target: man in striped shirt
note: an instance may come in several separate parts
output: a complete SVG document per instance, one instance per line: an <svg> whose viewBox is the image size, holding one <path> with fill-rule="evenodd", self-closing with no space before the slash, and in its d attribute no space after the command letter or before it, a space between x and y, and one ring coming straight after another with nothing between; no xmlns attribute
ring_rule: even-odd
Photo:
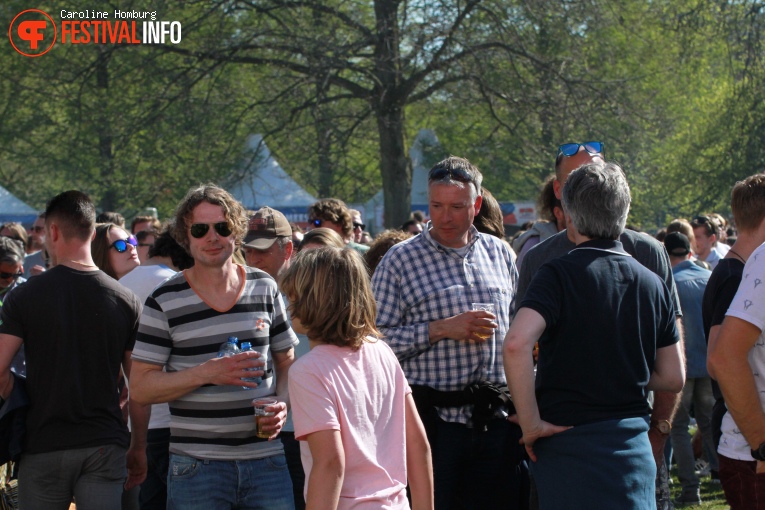
<svg viewBox="0 0 765 510"><path fill-rule="evenodd" d="M291 483L279 434L287 415L287 372L294 359L293 348L298 342L286 319L286 313L274 280L266 272L234 264L232 253L241 243L247 228L247 219L242 206L225 191L215 186L204 186L190 191L176 210L173 236L194 257L194 266L170 279L155 289L145 303L133 356L132 398L141 403L169 402L171 414L170 461L168 483L168 508L184 509L209 508L248 508L293 509ZM275 397L279 402L269 408L274 413L265 427L272 435L267 439L257 438L252 399L267 396ZM217 358L218 347L231 336L250 342L256 351ZM264 381L258 384L241 379L261 375Z"/></svg>
<svg viewBox="0 0 765 510"><path fill-rule="evenodd" d="M480 384L506 385L502 357L502 343L509 326L518 275L508 245L497 238L479 233L471 223L481 207L481 172L464 158L450 157L434 166L429 173L429 212L431 221L421 234L392 247L373 274L373 288L378 307L377 325L396 354L413 390L418 410L424 422L433 453L435 500L437 509L480 508L484 510L526 507L519 500L518 452L519 428L492 411L484 425L477 418L475 402L460 396ZM473 311L472 303L493 304L494 312Z"/></svg>

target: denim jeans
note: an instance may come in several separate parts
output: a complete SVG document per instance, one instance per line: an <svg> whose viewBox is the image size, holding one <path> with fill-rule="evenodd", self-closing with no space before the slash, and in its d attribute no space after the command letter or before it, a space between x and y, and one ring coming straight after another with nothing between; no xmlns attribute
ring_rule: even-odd
<svg viewBox="0 0 765 510"><path fill-rule="evenodd" d="M291 481L284 454L265 458L240 461L212 460L202 460L171 453L168 477L168 508L178 510L226 510L235 508L239 510L294 510L294 506Z"/></svg>
<svg viewBox="0 0 765 510"><path fill-rule="evenodd" d="M169 464L169 450L170 428L149 429L147 440L147 477L140 487L139 501L141 510L165 510L167 499L167 483Z"/></svg>
<svg viewBox="0 0 765 510"><path fill-rule="evenodd" d="M522 435L519 427L503 419L492 419L486 432L480 432L457 423L449 423L438 419L432 445L435 492L435 508L442 510L458 509L505 510L528 508L528 470L524 458L524 449L518 442Z"/></svg>
<svg viewBox="0 0 765 510"><path fill-rule="evenodd" d="M125 448L114 445L105 445L100 447L65 450L36 454L22 454L20 461L19 482L19 507L28 510L45 510L68 509L74 495L78 510L120 509L124 481L127 477Z"/></svg>
<svg viewBox="0 0 765 510"><path fill-rule="evenodd" d="M711 423L712 409L714 402L710 378L692 378L687 380L682 392L680 403L672 423L671 436L672 445L678 470L678 477L684 492L693 492L698 490L700 482L698 477L695 473L695 458L688 429L690 421L690 410L693 406L696 421L701 432L704 445L706 451L716 452L716 448L713 444ZM710 467L716 471L718 467L717 456L714 452L709 459Z"/></svg>

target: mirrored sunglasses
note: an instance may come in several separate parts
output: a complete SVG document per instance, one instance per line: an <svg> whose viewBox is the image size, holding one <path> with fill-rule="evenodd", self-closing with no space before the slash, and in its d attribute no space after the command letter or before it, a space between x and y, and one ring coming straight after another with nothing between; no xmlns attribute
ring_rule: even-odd
<svg viewBox="0 0 765 510"><path fill-rule="evenodd" d="M125 239L119 239L115 241L110 246L115 249L119 253L123 253L128 250L128 246L132 246L134 247L138 246L138 242L135 236L132 235Z"/></svg>
<svg viewBox="0 0 765 510"><path fill-rule="evenodd" d="M233 233L228 223L229 222L219 222L213 224L197 223L190 225L190 232L191 236L197 239L203 238L208 233L211 225L220 237L228 237Z"/></svg>
<svg viewBox="0 0 765 510"><path fill-rule="evenodd" d="M558 149L557 157L560 157L561 155L569 157L574 155L578 152L580 147L584 147L587 152L592 155L603 154L604 150L604 146L603 142L593 141L581 143L568 143L560 145Z"/></svg>

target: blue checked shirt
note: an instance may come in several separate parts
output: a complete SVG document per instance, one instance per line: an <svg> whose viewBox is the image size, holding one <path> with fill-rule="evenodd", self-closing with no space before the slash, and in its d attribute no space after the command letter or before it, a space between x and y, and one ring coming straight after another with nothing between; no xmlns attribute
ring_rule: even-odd
<svg viewBox="0 0 765 510"><path fill-rule="evenodd" d="M430 235L428 230L413 238L392 247L375 270L372 283L378 308L377 325L399 360L410 384L427 386L443 391L460 390L477 381L487 381L497 384L506 384L502 356L502 345L512 317L518 274L508 247L497 238L480 233L471 225L471 238L464 257L454 250L439 245ZM429 322L454 316L470 310L472 303L494 303L498 326L493 336L484 342L460 341L446 338L431 346L429 339ZM444 421L468 424L472 406L439 408L439 414Z"/></svg>

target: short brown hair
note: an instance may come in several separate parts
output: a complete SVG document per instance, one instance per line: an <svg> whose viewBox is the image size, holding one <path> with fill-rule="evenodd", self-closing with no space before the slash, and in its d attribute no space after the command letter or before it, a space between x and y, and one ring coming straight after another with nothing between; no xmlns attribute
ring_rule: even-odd
<svg viewBox="0 0 765 510"><path fill-rule="evenodd" d="M736 227L739 231L750 232L758 228L765 216L765 174L758 173L736 183L731 194L731 207L736 225Z"/></svg>
<svg viewBox="0 0 765 510"><path fill-rule="evenodd" d="M391 229L384 231L376 236L369 249L364 255L364 259L368 267L368 273L371 277L379 264L383 257L391 247L414 236L409 232L396 229Z"/></svg>
<svg viewBox="0 0 765 510"><path fill-rule="evenodd" d="M244 207L232 196L225 190L213 184L206 184L190 190L177 206L174 215L174 221L171 228L171 233L176 240L184 249L189 250L189 231L193 210L202 202L220 206L235 238L236 246L240 247L247 231L248 219Z"/></svg>
<svg viewBox="0 0 765 510"><path fill-rule="evenodd" d="M684 218L678 218L669 223L666 229L666 234L677 232L684 234L688 238L691 243L691 246L693 246L695 242L695 237L694 233L693 228L688 220Z"/></svg>
<svg viewBox="0 0 765 510"><path fill-rule="evenodd" d="M316 228L306 233L301 241L299 251L304 249L305 246L309 244L317 244L323 246L331 246L340 248L344 248L346 246L343 240L337 232L331 229L323 227Z"/></svg>
<svg viewBox="0 0 765 510"><path fill-rule="evenodd" d="M310 220L318 219L331 222L341 226L343 239L349 239L353 234L353 230L352 217L349 210L343 201L335 198L329 198L317 201L308 208L308 216Z"/></svg>
<svg viewBox="0 0 765 510"><path fill-rule="evenodd" d="M290 314L299 320L305 328L310 339L355 350L359 348L368 336L382 336L375 326L376 314L376 305L364 262L355 250L329 247L305 251L297 255L280 279L280 286L290 303Z"/></svg>
<svg viewBox="0 0 765 510"><path fill-rule="evenodd" d="M150 229L157 231L161 231L161 223L158 219L153 216L145 215L136 216L131 222L130 232L135 234L136 232L134 230L136 225L140 223L146 222L150 222Z"/></svg>
<svg viewBox="0 0 765 510"><path fill-rule="evenodd" d="M16 222L9 222L0 226L0 231L7 229L11 231L13 235L7 236L18 241L22 242L25 248L28 242L28 236L26 230L20 223Z"/></svg>

